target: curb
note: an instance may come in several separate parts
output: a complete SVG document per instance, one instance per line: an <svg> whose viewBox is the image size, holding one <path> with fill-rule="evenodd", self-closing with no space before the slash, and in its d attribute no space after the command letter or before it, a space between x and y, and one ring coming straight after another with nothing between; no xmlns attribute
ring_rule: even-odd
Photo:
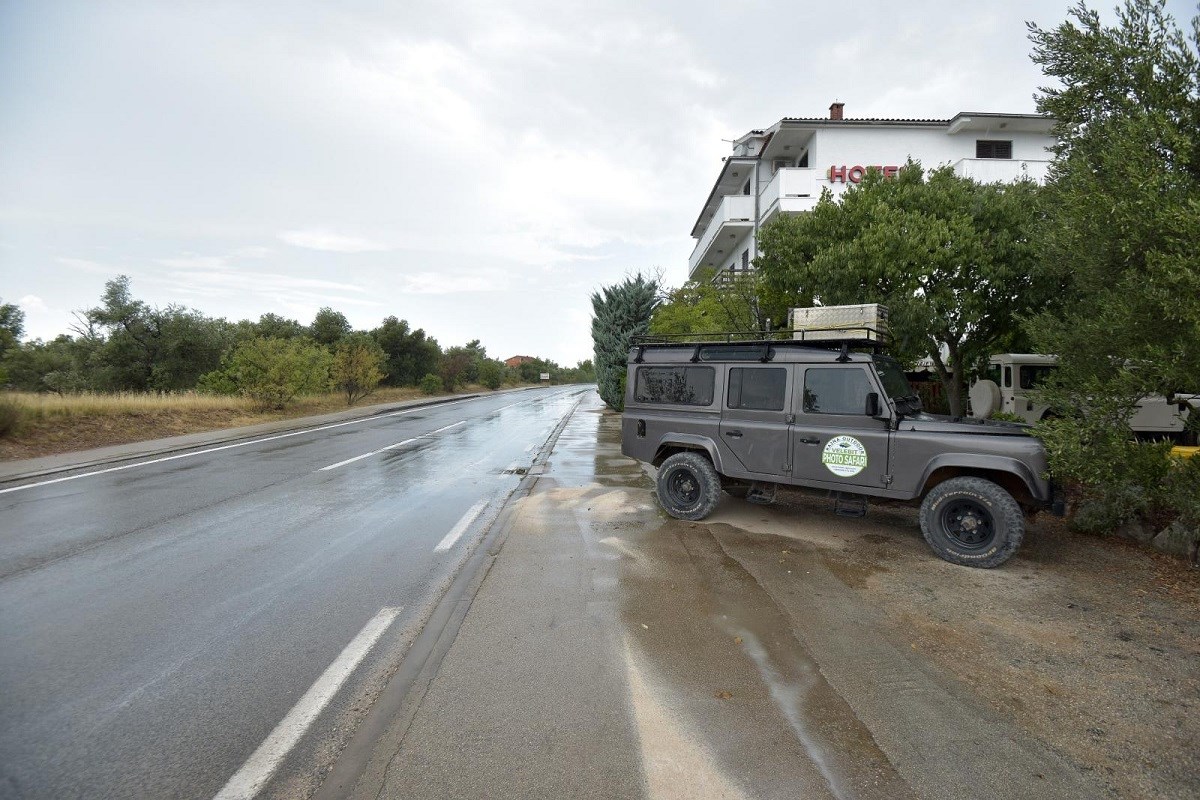
<svg viewBox="0 0 1200 800"><path fill-rule="evenodd" d="M118 453L52 466L7 474L3 474L4 464L0 462L0 485L78 470L206 447L255 439L261 436L300 431L334 421L348 421L386 414L401 409L428 407L461 400L483 397L481 393L444 396L427 400L404 401L367 407L372 410L357 414L343 411L237 428L182 435L186 437L204 437L207 432L212 436L185 443L177 442L134 452ZM71 452L57 455L37 457L9 463L13 464L44 459L70 458ZM489 393L487 396L526 391L536 387L523 387ZM156 440L109 446L135 448ZM167 443L181 436L156 441ZM82 456L90 451L79 451Z"/></svg>
<svg viewBox="0 0 1200 800"><path fill-rule="evenodd" d="M313 796L313 800L334 800L375 796L382 788L388 764L406 735L443 660L453 644L474 600L512 529L517 501L529 495L538 482L562 432L576 413L585 392L580 392L570 410L564 415L538 451L530 468L482 536L449 587L421 625L421 629L366 717L338 755ZM385 754L381 765L376 754Z"/></svg>

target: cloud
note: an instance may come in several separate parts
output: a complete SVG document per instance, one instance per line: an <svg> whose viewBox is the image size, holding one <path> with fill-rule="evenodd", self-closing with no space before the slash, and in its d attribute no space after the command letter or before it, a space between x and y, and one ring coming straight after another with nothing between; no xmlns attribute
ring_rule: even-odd
<svg viewBox="0 0 1200 800"><path fill-rule="evenodd" d="M327 252L350 253L375 252L389 250L388 246L368 239L340 234L323 229L285 231L278 234L278 238L284 242L293 246Z"/></svg>
<svg viewBox="0 0 1200 800"><path fill-rule="evenodd" d="M56 259L57 263L64 265L73 269L93 274L98 274L110 276L114 276L120 272L128 273L131 270L123 269L119 270L114 267L108 266L92 260L72 257L60 257Z"/></svg>
<svg viewBox="0 0 1200 800"><path fill-rule="evenodd" d="M48 308L42 298L31 294L22 297L17 301L19 306L21 306L23 310L31 312L47 311Z"/></svg>
<svg viewBox="0 0 1200 800"><path fill-rule="evenodd" d="M500 270L487 270L470 273L440 273L426 272L402 276L402 290L407 293L420 294L449 294L473 292L496 292L513 286L513 278Z"/></svg>

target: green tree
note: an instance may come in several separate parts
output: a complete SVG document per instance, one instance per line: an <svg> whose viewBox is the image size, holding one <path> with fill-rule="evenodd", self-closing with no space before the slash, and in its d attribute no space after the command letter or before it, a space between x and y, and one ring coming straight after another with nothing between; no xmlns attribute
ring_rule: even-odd
<svg viewBox="0 0 1200 800"><path fill-rule="evenodd" d="M411 330L408 322L389 315L380 326L370 332L386 354L387 384L394 386L415 386L423 376L435 371L442 353L437 341L427 336L423 329Z"/></svg>
<svg viewBox="0 0 1200 800"><path fill-rule="evenodd" d="M658 280L638 274L634 277L625 279L622 283L602 288L591 296L593 308L592 331L599 394L606 404L618 411L623 410L628 353L634 337L647 333L651 318L658 304Z"/></svg>
<svg viewBox="0 0 1200 800"><path fill-rule="evenodd" d="M755 334L782 327L787 317L787 298L765 282L759 272L733 276L716 284L706 279L690 281L664 295L655 311L650 324L650 332L656 334L697 334L727 332Z"/></svg>
<svg viewBox="0 0 1200 800"><path fill-rule="evenodd" d="M1200 249L1200 30L1197 20L1187 37L1165 12L1163 1L1130 0L1116 9L1116 25L1104 27L1097 13L1081 3L1055 28L1029 27L1034 60L1057 85L1040 89L1038 110L1054 118L1057 140L1045 202L1046 218L1040 238L1041 258L1062 285L1069 300L1036 316L1028 326L1038 350L1058 354L1061 364L1043 394L1062 417L1038 429L1048 449L1052 472L1075 481L1080 501L1079 526L1102 530L1132 519L1191 514L1179 504L1182 496L1200 497L1200 470L1175 470L1163 477L1161 454L1151 445L1133 443L1129 420L1142 396L1200 389Z"/></svg>
<svg viewBox="0 0 1200 800"><path fill-rule="evenodd" d="M502 362L492 359L487 359L480 365L479 372L479 378L481 383L488 388L492 390L499 389L504 381L506 368Z"/></svg>
<svg viewBox="0 0 1200 800"><path fill-rule="evenodd" d="M308 331L303 324L296 320L285 318L272 312L261 315L258 321L251 324L253 336L267 338L290 339L308 336Z"/></svg>
<svg viewBox="0 0 1200 800"><path fill-rule="evenodd" d="M448 349L443 353L438 365L438 374L442 380L445 391L451 392L468 381L468 376L472 371L475 360L475 353L466 347L456 346Z"/></svg>
<svg viewBox="0 0 1200 800"><path fill-rule="evenodd" d="M382 370L386 357L382 349L372 337L364 332L347 336L336 345L331 366L331 376L334 387L346 395L348 405L352 405L360 399L372 393L386 375Z"/></svg>
<svg viewBox="0 0 1200 800"><path fill-rule="evenodd" d="M345 315L328 307L323 307L318 311L310 328L312 338L318 343L327 347L331 347L351 333L352 327Z"/></svg>
<svg viewBox="0 0 1200 800"><path fill-rule="evenodd" d="M1039 188L1031 182L981 184L956 176L948 166L925 173L918 164L909 163L895 178L885 178L875 169L835 201L827 191L811 213L781 217L763 230L757 264L768 284L784 295L828 305L877 302L888 305L896 355L909 362L928 356L943 385L953 415L964 413L963 395L969 371L993 352L1008 349L1021 334L1020 316L1037 310L1056 293L1037 260L1033 237L1039 217Z"/></svg>
<svg viewBox="0 0 1200 800"><path fill-rule="evenodd" d="M277 339L259 338L240 344L231 356L227 372L240 393L249 398L261 409L281 409L301 394L322 392L329 388L332 357L328 350L307 339Z"/></svg>
<svg viewBox="0 0 1200 800"><path fill-rule="evenodd" d="M24 313L17 305L10 303L0 303L0 357L2 357L8 349L17 345L21 340L24 334Z"/></svg>
<svg viewBox="0 0 1200 800"><path fill-rule="evenodd" d="M87 311L84 315L89 332L99 328L107 333L94 357L88 363L87 383L98 389L144 391L148 390L169 391L193 388L201 375L218 367L223 354L233 341L235 330L224 321L208 318L196 311L173 305L158 309L132 297L129 277L123 275L106 283L101 305Z"/></svg>

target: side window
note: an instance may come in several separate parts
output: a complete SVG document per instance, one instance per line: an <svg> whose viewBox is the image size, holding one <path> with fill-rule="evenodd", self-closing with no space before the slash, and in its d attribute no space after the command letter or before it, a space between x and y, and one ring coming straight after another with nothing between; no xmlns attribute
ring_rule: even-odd
<svg viewBox="0 0 1200 800"><path fill-rule="evenodd" d="M810 368L805 371L803 409L805 413L861 415L866 414L866 397L873 389L864 371L860 368L844 367L840 368Z"/></svg>
<svg viewBox="0 0 1200 800"><path fill-rule="evenodd" d="M1047 379L1052 373L1055 367L1051 366L1022 366L1019 371L1021 388L1027 390L1040 389L1045 383Z"/></svg>
<svg viewBox="0 0 1200 800"><path fill-rule="evenodd" d="M787 378L787 370L783 368L731 368L729 372L727 400L727 408L735 409L783 411Z"/></svg>
<svg viewBox="0 0 1200 800"><path fill-rule="evenodd" d="M639 367L636 374L635 399L639 403L696 405L701 406L712 405L715 381L715 370L711 367Z"/></svg>
<svg viewBox="0 0 1200 800"><path fill-rule="evenodd" d="M1012 366L1005 366L1003 369L1003 388L1012 388Z"/></svg>

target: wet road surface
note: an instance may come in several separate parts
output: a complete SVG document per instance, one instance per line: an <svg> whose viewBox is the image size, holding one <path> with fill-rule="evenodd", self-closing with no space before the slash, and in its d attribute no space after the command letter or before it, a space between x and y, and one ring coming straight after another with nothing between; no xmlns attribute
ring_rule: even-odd
<svg viewBox="0 0 1200 800"><path fill-rule="evenodd" d="M272 790L285 795L318 774L398 662L407 644L489 520L495 516L562 416L572 408L580 391L557 388L505 394L426 407L119 468L0 491L0 797L214 797L361 633L375 636L295 751L280 755Z"/></svg>
<svg viewBox="0 0 1200 800"><path fill-rule="evenodd" d="M570 419L532 493L515 502L512 527L460 630L411 721L401 721L385 736L348 796L353 798L602 797L852 800L1104 797L1108 792L1087 770L1063 757L1058 748L1008 720L930 662L860 587L865 575L829 558L853 538L878 536L883 527L836 517L827 509L767 508L726 497L711 519L696 524L668 518L656 505L649 470L620 454L620 420L589 393ZM947 565L922 552L922 559L947 583L956 569L972 583L978 571ZM897 546L923 546L916 530L888 533Z"/></svg>

